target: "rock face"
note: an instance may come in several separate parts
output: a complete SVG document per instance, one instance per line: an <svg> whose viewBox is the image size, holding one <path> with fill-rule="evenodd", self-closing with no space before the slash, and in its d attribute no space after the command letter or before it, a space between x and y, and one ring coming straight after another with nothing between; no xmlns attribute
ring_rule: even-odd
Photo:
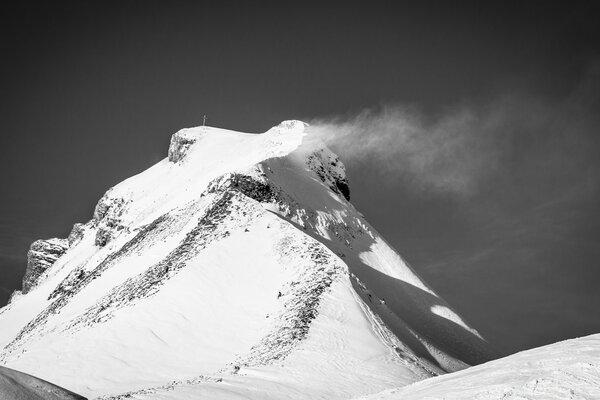
<svg viewBox="0 0 600 400"><path fill-rule="evenodd" d="M23 280L22 289L23 294L25 294L38 283L42 274L60 257L68 250L69 246L68 240L64 239L53 238L48 240L36 240L30 247L27 257L28 260L27 267Z"/></svg>
<svg viewBox="0 0 600 400"><path fill-rule="evenodd" d="M171 162L176 163L183 159L184 156L192 144L196 142L197 138L191 133L184 129L179 131L172 136L168 152L168 160Z"/></svg>
<svg viewBox="0 0 600 400"><path fill-rule="evenodd" d="M335 154L324 149L320 149L311 154L307 159L307 165L330 189L339 194L342 194L346 200L350 201L350 193L344 165Z"/></svg>
<svg viewBox="0 0 600 400"><path fill-rule="evenodd" d="M72 246L80 241L83 237L85 229L85 224L79 223L75 223L67 239L68 241L69 246Z"/></svg>
<svg viewBox="0 0 600 400"><path fill-rule="evenodd" d="M125 209L126 203L125 199L118 197L111 197L110 190L101 198L96 207L94 213L93 221L97 226L97 231L95 240L95 244L100 247L104 246L118 235L125 227L122 222L122 215ZM74 227L74 233L78 230Z"/></svg>
<svg viewBox="0 0 600 400"><path fill-rule="evenodd" d="M14 292L9 300L9 303L19 296L27 293L40 282L41 278L45 271L55 263L57 259L67 252L67 250L79 242L84 236L86 225L77 222L74 226L67 239L55 238L44 240L38 240L31 244L30 248L27 255L27 268L22 283L22 290Z"/></svg>

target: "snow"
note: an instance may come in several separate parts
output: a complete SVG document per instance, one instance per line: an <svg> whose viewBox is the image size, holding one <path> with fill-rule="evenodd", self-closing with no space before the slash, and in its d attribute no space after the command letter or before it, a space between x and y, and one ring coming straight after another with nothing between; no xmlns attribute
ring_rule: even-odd
<svg viewBox="0 0 600 400"><path fill-rule="evenodd" d="M91 398L182 399L208 398L287 399L319 398L340 399L376 393L488 360L493 356L484 339L426 284L347 200L347 179L342 161L310 134L310 127L299 121L286 121L264 133L253 134L208 127L189 128L174 134L168 158L111 188L98 203L93 219L84 226L81 238L45 272L38 285L0 310L0 364L47 379Z"/></svg>
<svg viewBox="0 0 600 400"><path fill-rule="evenodd" d="M479 338L483 339L479 333L475 330L471 328L463 321L461 317L452 310L447 307L439 305L434 305L430 307L432 313L448 320L458 325L471 332Z"/></svg>
<svg viewBox="0 0 600 400"><path fill-rule="evenodd" d="M0 398L4 400L85 400L83 397L45 381L24 373L0 366Z"/></svg>
<svg viewBox="0 0 600 400"><path fill-rule="evenodd" d="M447 400L472 399L487 400L498 399L517 400L536 399L553 400L576 399L581 400L600 399L600 333L549 345L522 352L454 373L425 380L405 387L388 390L381 393L359 398L363 400L383 400L442 399Z"/></svg>

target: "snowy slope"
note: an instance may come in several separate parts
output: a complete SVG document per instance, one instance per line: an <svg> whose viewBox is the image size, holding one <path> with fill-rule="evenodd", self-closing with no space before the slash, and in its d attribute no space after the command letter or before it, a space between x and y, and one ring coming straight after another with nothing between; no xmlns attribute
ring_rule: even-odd
<svg viewBox="0 0 600 400"><path fill-rule="evenodd" d="M195 398L202 395L224 398L346 398L378 392L491 359L485 341L424 283L352 206L344 166L337 156L310 135L310 127L299 121L286 121L262 134L251 134L206 127L186 129L173 135L168 158L110 189L99 202L91 222L76 225L61 256L49 266L37 246L36 257L47 264L33 264L27 281L31 286L26 294L16 294L9 305L0 311L0 364L39 376L92 398Z"/></svg>
<svg viewBox="0 0 600 400"><path fill-rule="evenodd" d="M429 379L411 385L360 398L364 400L409 400L434 399L457 400L478 399L482 400L503 399L523 400L536 399L553 400L576 399L580 400L593 399L600 399L600 333L586 337L569 340L518 353L461 371Z"/></svg>
<svg viewBox="0 0 600 400"><path fill-rule="evenodd" d="M55 385L24 373L0 366L0 399L7 400L85 400L85 398Z"/></svg>

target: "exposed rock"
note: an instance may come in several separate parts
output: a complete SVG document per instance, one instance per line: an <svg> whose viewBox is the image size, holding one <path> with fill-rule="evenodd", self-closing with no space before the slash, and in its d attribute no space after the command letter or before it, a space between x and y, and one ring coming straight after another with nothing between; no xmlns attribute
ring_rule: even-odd
<svg viewBox="0 0 600 400"><path fill-rule="evenodd" d="M197 141L197 137L192 134L189 130L184 129L179 131L172 136L168 152L168 160L174 163L178 162L183 159L184 156L192 144L193 144Z"/></svg>
<svg viewBox="0 0 600 400"><path fill-rule="evenodd" d="M108 190L99 201L96 206L94 212L93 219L98 222L99 222L108 217L113 217L117 214L122 214L123 208L125 204L125 199L119 197L115 197L111 195L111 190Z"/></svg>
<svg viewBox="0 0 600 400"><path fill-rule="evenodd" d="M109 190L100 200L97 205L94 212L94 220L97 225L97 232L95 240L95 244L100 247L104 246L121 232L125 227L122 222L121 217L125 209L127 202L122 197L112 197Z"/></svg>
<svg viewBox="0 0 600 400"><path fill-rule="evenodd" d="M276 200L277 195L273 189L268 183L264 176L257 177L253 177L249 175L238 173L229 173L215 179L207 185L206 194L211 193L221 193L229 190L233 190L262 203L268 202Z"/></svg>
<svg viewBox="0 0 600 400"><path fill-rule="evenodd" d="M308 166L330 189L339 194L343 195L346 200L350 201L350 193L344 165L334 153L326 149L320 149L308 156L307 161Z"/></svg>
<svg viewBox="0 0 600 400"><path fill-rule="evenodd" d="M289 235L282 238L276 245L282 258L295 259L300 267L295 278L281 289L279 299L285 293L283 306L279 315L275 316L273 329L269 332L255 345L251 348L250 353L237 359L233 365L234 373L238 370L240 365L247 367L253 367L270 364L277 360L284 359L298 342L307 338L312 321L319 315L319 305L323 298L323 293L327 292L334 281L344 273L345 269L323 245L305 236L293 236Z"/></svg>
<svg viewBox="0 0 600 400"><path fill-rule="evenodd" d="M37 285L42 274L55 263L57 259L63 255L69 247L68 240L55 238L47 240L37 240L31 245L27 255L28 260L27 267L23 280L23 285L22 293L25 294L29 292L31 288Z"/></svg>
<svg viewBox="0 0 600 400"><path fill-rule="evenodd" d="M72 246L80 241L83 237L85 229L85 224L79 223L75 223L67 239L70 247L71 246Z"/></svg>
<svg viewBox="0 0 600 400"><path fill-rule="evenodd" d="M19 297L23 294L22 291L18 290L16 290L12 292L8 300L7 304L10 304Z"/></svg>
<svg viewBox="0 0 600 400"><path fill-rule="evenodd" d="M112 220L107 220L106 223L98 227L98 231L97 231L95 239L95 245L101 247L105 246L109 242L115 238L124 228L123 226L116 223Z"/></svg>
<svg viewBox="0 0 600 400"><path fill-rule="evenodd" d="M255 200L263 203L271 201L275 198L275 193L266 181L262 182L248 175L240 174L235 173L232 177L232 181L231 188L238 191L247 196Z"/></svg>

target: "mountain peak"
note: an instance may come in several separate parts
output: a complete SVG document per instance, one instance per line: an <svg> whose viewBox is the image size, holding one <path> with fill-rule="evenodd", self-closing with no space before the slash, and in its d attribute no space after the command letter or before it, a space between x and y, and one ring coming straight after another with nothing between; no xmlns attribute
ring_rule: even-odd
<svg viewBox="0 0 600 400"><path fill-rule="evenodd" d="M181 161L192 145L200 140L204 137L215 136L219 138L223 147L227 147L227 141L238 141L244 136L255 136L255 134L244 133L220 128L205 126L199 126L197 127L181 129L172 136L168 153L168 160L174 163ZM298 120L285 120L259 136L263 137L260 141L256 140L255 142L264 144L265 137L269 137L278 136L286 136L290 142L297 142L305 133L305 128L309 126L308 124ZM285 145L286 143L279 140L274 140L267 144L271 146L278 145Z"/></svg>
<svg viewBox="0 0 600 400"><path fill-rule="evenodd" d="M291 131L298 132L304 132L305 128L310 125L300 120L285 120L275 126L270 130L275 130L280 132L284 131L287 132Z"/></svg>
<svg viewBox="0 0 600 400"><path fill-rule="evenodd" d="M283 390L289 398L340 398L340 394L362 395L408 383L487 360L491 356L484 340L457 315L410 267L351 204L344 164L331 150L310 135L310 126L300 121L285 121L260 135L209 127L184 128L172 136L168 158L109 189L99 202L90 221L75 227L64 248L49 247L60 242L44 243L43 248L57 256L50 259L28 292L15 297L0 313L0 363L46 379L89 397L155 399L167 392L191 391L191 398L225 398L237 396L261 399L272 390ZM53 368L58 359L63 369Z"/></svg>

